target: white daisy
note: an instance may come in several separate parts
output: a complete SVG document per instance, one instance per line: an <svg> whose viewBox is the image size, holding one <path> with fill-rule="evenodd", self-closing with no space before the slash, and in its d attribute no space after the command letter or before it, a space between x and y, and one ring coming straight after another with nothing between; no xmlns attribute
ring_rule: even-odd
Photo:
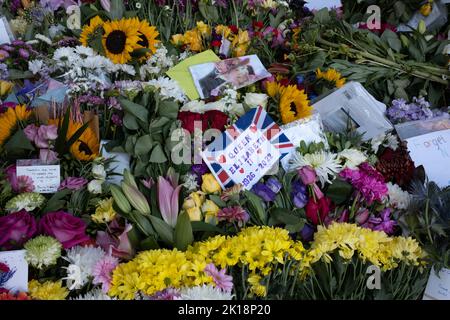
<svg viewBox="0 0 450 320"><path fill-rule="evenodd" d="M337 154L325 151L320 151L316 153L301 155L300 153L296 152L290 162L292 161L293 167L297 169L306 166L310 166L315 169L317 175L323 187L327 183L331 183L331 182L341 170L342 168L337 157Z"/></svg>
<svg viewBox="0 0 450 320"><path fill-rule="evenodd" d="M42 69L44 65L44 62L41 60L32 60L28 62L28 67L29 71L30 71L34 74L38 74Z"/></svg>
<svg viewBox="0 0 450 320"><path fill-rule="evenodd" d="M190 192L197 190L198 188L197 178L195 174L191 173L187 173L183 178L184 182L183 186Z"/></svg>
<svg viewBox="0 0 450 320"><path fill-rule="evenodd" d="M362 163L366 161L367 161L367 159L366 155L362 152L356 149L350 148L352 149L346 149L342 151L338 154L338 157L340 161L345 161L343 167L347 167L351 169L355 169Z"/></svg>
<svg viewBox="0 0 450 320"><path fill-rule="evenodd" d="M173 99L180 102L183 102L187 100L186 96L182 90L179 86L177 82L169 78L160 76L158 79L150 80L145 84L155 87L160 93L163 99Z"/></svg>
<svg viewBox="0 0 450 320"><path fill-rule="evenodd" d="M201 286L198 286L190 288L185 288L181 290L181 300L232 300L233 296L231 293L225 292L220 289L211 285L205 285Z"/></svg>
<svg viewBox="0 0 450 320"><path fill-rule="evenodd" d="M389 203L391 206L400 210L406 210L409 206L411 199L411 195L407 192L402 190L397 184L393 184L390 182L386 184L388 188L388 193Z"/></svg>
<svg viewBox="0 0 450 320"><path fill-rule="evenodd" d="M68 250L63 258L64 259L69 262L69 266L66 267L67 271L67 275L66 279L69 290L80 289L89 281L92 276L93 269L96 263L105 256L105 252L100 248L91 246L85 247L80 246L76 246Z"/></svg>
<svg viewBox="0 0 450 320"><path fill-rule="evenodd" d="M99 288L95 288L83 295L81 294L78 296L70 300L117 300L116 298L112 298L105 293Z"/></svg>

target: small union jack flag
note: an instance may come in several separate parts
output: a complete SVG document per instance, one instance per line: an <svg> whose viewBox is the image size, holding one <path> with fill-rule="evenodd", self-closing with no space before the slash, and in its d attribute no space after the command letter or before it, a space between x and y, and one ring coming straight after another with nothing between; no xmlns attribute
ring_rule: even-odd
<svg viewBox="0 0 450 320"><path fill-rule="evenodd" d="M234 142L240 137L242 138L242 133L248 129L252 132L257 132L264 137L263 141L269 141L272 146L276 149L276 156L279 158L274 160L279 161L289 153L294 147L282 130L273 120L262 107L258 107L252 109L236 121L233 125L228 128L217 138L202 152L202 156L205 162L218 181L224 189L231 187L236 183L230 176L230 171L224 168L225 163L232 160L227 158L224 151ZM253 181L252 185L258 181ZM245 171L237 171L242 173ZM267 168L267 171L271 168Z"/></svg>

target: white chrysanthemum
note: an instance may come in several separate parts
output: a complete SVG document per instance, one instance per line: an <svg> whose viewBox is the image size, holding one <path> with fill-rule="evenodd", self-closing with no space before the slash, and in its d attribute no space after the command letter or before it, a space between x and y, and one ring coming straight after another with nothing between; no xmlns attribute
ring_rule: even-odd
<svg viewBox="0 0 450 320"><path fill-rule="evenodd" d="M202 100L193 100L186 103L181 107L180 111L185 112L191 111L189 112L203 113L205 109L205 102Z"/></svg>
<svg viewBox="0 0 450 320"><path fill-rule="evenodd" d="M190 288L185 288L181 290L181 300L232 300L233 296L231 293L222 291L220 288L214 287L210 285L204 285L202 286L198 286Z"/></svg>
<svg viewBox="0 0 450 320"><path fill-rule="evenodd" d="M381 146L388 147L395 151L398 147L399 146L397 137L389 133L387 134L382 134L372 138L371 142L372 152L377 153L380 147Z"/></svg>
<svg viewBox="0 0 450 320"><path fill-rule="evenodd" d="M45 36L41 34L36 34L35 37L35 39L39 40L49 45L52 45L52 40Z"/></svg>
<svg viewBox="0 0 450 320"><path fill-rule="evenodd" d="M28 193L22 193L16 196L7 202L5 206L5 209L10 212L17 212L23 209L30 212L42 206L46 200L44 196L38 193L34 192L30 192Z"/></svg>
<svg viewBox="0 0 450 320"><path fill-rule="evenodd" d="M75 53L74 49L69 47L63 47L56 49L53 55L53 59L61 64L66 65L70 65L79 61L80 61L80 57L79 55Z"/></svg>
<svg viewBox="0 0 450 320"><path fill-rule="evenodd" d="M79 46L75 47L75 52L81 56L90 57L96 56L96 54L94 50L92 48L83 46Z"/></svg>
<svg viewBox="0 0 450 320"><path fill-rule="evenodd" d="M91 246L85 247L80 246L76 246L68 250L63 258L64 259L69 262L69 266L67 268L67 275L66 279L69 290L79 289L83 287L89 280L92 276L92 274L95 264L105 256L105 252L100 248Z"/></svg>
<svg viewBox="0 0 450 320"><path fill-rule="evenodd" d="M117 300L116 298L112 298L105 293L99 288L96 288L92 290L83 295L82 294L70 300Z"/></svg>
<svg viewBox="0 0 450 320"><path fill-rule="evenodd" d="M317 175L323 187L326 183L330 183L341 170L342 168L337 157L337 154L325 151L320 151L316 153L301 155L300 153L296 152L292 160L293 168L300 168L306 166L310 166L315 169Z"/></svg>
<svg viewBox="0 0 450 320"><path fill-rule="evenodd" d="M356 149L350 148L352 149L346 149L342 151L338 154L338 157L340 161L345 161L343 168L347 167L351 169L355 169L362 163L367 161L367 159L366 155L362 152Z"/></svg>
<svg viewBox="0 0 450 320"><path fill-rule="evenodd" d="M186 101L187 99L184 93L181 89L177 82L169 78L160 76L158 79L148 81L146 84L155 87L160 93L163 99L173 99L177 101L182 102Z"/></svg>
<svg viewBox="0 0 450 320"><path fill-rule="evenodd" d="M28 67L29 71L30 71L34 74L38 74L42 69L44 65L44 62L41 60L32 60L28 62Z"/></svg>
<svg viewBox="0 0 450 320"><path fill-rule="evenodd" d="M145 64L141 66L139 71L141 79L144 80L149 76L152 77L152 76L162 74L174 65L174 61L176 57L168 55L168 50L161 44L154 54L147 60Z"/></svg>
<svg viewBox="0 0 450 320"><path fill-rule="evenodd" d="M389 203L391 206L400 210L406 210L409 206L411 199L411 195L407 192L402 190L397 184L393 184L390 182L386 184L388 188L388 191Z"/></svg>
<svg viewBox="0 0 450 320"><path fill-rule="evenodd" d="M183 186L190 192L197 190L198 188L197 178L195 174L189 173L187 173L183 178L184 182Z"/></svg>
<svg viewBox="0 0 450 320"><path fill-rule="evenodd" d="M62 246L60 242L54 238L49 236L42 236L42 235L28 241L23 245L26 250L25 259L30 265L36 268L41 269L56 264L57 260L61 255Z"/></svg>

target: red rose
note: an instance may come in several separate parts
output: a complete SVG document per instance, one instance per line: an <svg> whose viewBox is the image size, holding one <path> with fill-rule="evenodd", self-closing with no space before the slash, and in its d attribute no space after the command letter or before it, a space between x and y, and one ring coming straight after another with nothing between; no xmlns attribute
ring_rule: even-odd
<svg viewBox="0 0 450 320"><path fill-rule="evenodd" d="M53 237L60 241L65 249L67 249L90 240L86 233L86 223L81 219L63 211L56 212L50 212L43 216L39 223L39 232Z"/></svg>
<svg viewBox="0 0 450 320"><path fill-rule="evenodd" d="M228 116L224 113L220 111L214 110L209 110L211 111L207 111L204 115L207 122L210 128L219 129L217 130L223 131L225 127L228 123Z"/></svg>
<svg viewBox="0 0 450 320"><path fill-rule="evenodd" d="M181 122L183 128L187 130L192 134L194 131L195 125L199 126L200 125L195 123L197 122L201 122L201 129L204 131L206 128L206 123L203 118L202 114L192 112L188 111L178 112L178 118Z"/></svg>
<svg viewBox="0 0 450 320"><path fill-rule="evenodd" d="M315 225L317 225L322 222L323 223L328 215L331 209L331 201L329 198L325 197L322 198L316 202L313 197L311 197L308 202L305 208L307 218Z"/></svg>
<svg viewBox="0 0 450 320"><path fill-rule="evenodd" d="M7 250L9 250L20 246L31 238L35 234L37 229L36 222L33 216L26 211L22 209L21 211L9 214L5 216L0 217L0 248L3 247Z"/></svg>
<svg viewBox="0 0 450 320"><path fill-rule="evenodd" d="M237 34L239 30L236 25L230 25L229 27L232 33Z"/></svg>
<svg viewBox="0 0 450 320"><path fill-rule="evenodd" d="M253 28L256 29L261 29L265 26L264 25L262 21L254 21L253 24Z"/></svg>
<svg viewBox="0 0 450 320"><path fill-rule="evenodd" d="M211 42L211 45L214 47L220 47L221 45L221 41L217 40L215 40Z"/></svg>

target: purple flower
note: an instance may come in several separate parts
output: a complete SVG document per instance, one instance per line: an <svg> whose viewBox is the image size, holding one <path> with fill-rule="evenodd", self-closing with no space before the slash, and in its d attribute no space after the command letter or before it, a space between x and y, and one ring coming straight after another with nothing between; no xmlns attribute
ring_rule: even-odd
<svg viewBox="0 0 450 320"><path fill-rule="evenodd" d="M391 220L390 217L391 213L391 209L390 208L386 208L380 213L380 217L374 218L376 217L369 218L368 222L362 226L369 228L376 231L382 231L389 235L391 235L394 233L396 224L398 223L394 220Z"/></svg>
<svg viewBox="0 0 450 320"><path fill-rule="evenodd" d="M282 184L274 177L272 177L268 179L265 184L270 189L275 193L277 194L281 189L282 188Z"/></svg>
<svg viewBox="0 0 450 320"><path fill-rule="evenodd" d="M121 116L117 114L113 114L111 118L111 122L112 121L114 125L118 126L122 126L123 123L122 118Z"/></svg>
<svg viewBox="0 0 450 320"><path fill-rule="evenodd" d="M379 201L381 202L387 193L388 189L384 181L384 177L369 164L367 163L362 163L359 167L359 169L353 170L355 169L345 168L342 172L341 170L340 176L351 183L356 190L358 190L370 206L374 201Z"/></svg>
<svg viewBox="0 0 450 320"><path fill-rule="evenodd" d="M306 205L308 201L307 191L306 187L302 182L297 180L292 184L292 188L291 195L294 206L298 208L304 208Z"/></svg>
<svg viewBox="0 0 450 320"><path fill-rule="evenodd" d="M153 295L149 297L149 300L178 300L181 298L181 294L179 290L175 288L167 288L165 289L157 292Z"/></svg>
<svg viewBox="0 0 450 320"><path fill-rule="evenodd" d="M157 189L158 203L161 215L164 221L171 226L174 227L176 226L179 210L179 195L182 185L175 186L171 182L169 178L167 179L161 176L159 176L157 184Z"/></svg>
<svg viewBox="0 0 450 320"><path fill-rule="evenodd" d="M20 47L19 52L20 57L24 59L28 59L30 55L28 51L22 48L21 49Z"/></svg>
<svg viewBox="0 0 450 320"><path fill-rule="evenodd" d="M40 149L39 152L39 158L43 163L50 164L58 160L58 154L54 151L50 149Z"/></svg>
<svg viewBox="0 0 450 320"><path fill-rule="evenodd" d="M213 263L210 263L205 267L204 271L206 274L212 277L214 282L216 286L217 287L226 292L231 292L231 291L233 287L233 277L228 275L226 275L226 269L222 269L219 271Z"/></svg>
<svg viewBox="0 0 450 320"><path fill-rule="evenodd" d="M441 114L438 112L433 112L430 108L430 104L423 97L421 98L414 97L413 102L409 103L403 99L397 99L392 102L392 106L388 109L386 113L389 119L395 124L403 122L430 119Z"/></svg>
<svg viewBox="0 0 450 320"><path fill-rule="evenodd" d="M207 173L210 172L208 166L203 162L200 164L194 164L191 168L192 173L194 173L197 177L197 181L198 185L201 185L202 183L202 176Z"/></svg>
<svg viewBox="0 0 450 320"><path fill-rule="evenodd" d="M68 189L73 190L78 190L84 187L88 182L88 180L82 177L69 177L62 181L58 190Z"/></svg>
<svg viewBox="0 0 450 320"><path fill-rule="evenodd" d="M233 206L235 207L223 208L218 212L217 217L219 221L226 221L231 223L236 222L237 222L239 227L240 227L250 219L250 217L246 210L239 206Z"/></svg>
<svg viewBox="0 0 450 320"><path fill-rule="evenodd" d="M112 279L112 274L113 270L117 267L119 263L119 259L115 257L110 255L106 255L100 260L94 266L92 274L94 278L93 280L93 284L102 284L102 290L104 293L108 293Z"/></svg>
<svg viewBox="0 0 450 320"><path fill-rule="evenodd" d="M255 194L257 195L265 201L268 202L274 201L276 197L276 193L263 183L259 182L252 187L251 191Z"/></svg>
<svg viewBox="0 0 450 320"><path fill-rule="evenodd" d="M309 242L313 240L314 233L315 231L314 227L308 224L305 224L303 228L300 233L303 240Z"/></svg>

